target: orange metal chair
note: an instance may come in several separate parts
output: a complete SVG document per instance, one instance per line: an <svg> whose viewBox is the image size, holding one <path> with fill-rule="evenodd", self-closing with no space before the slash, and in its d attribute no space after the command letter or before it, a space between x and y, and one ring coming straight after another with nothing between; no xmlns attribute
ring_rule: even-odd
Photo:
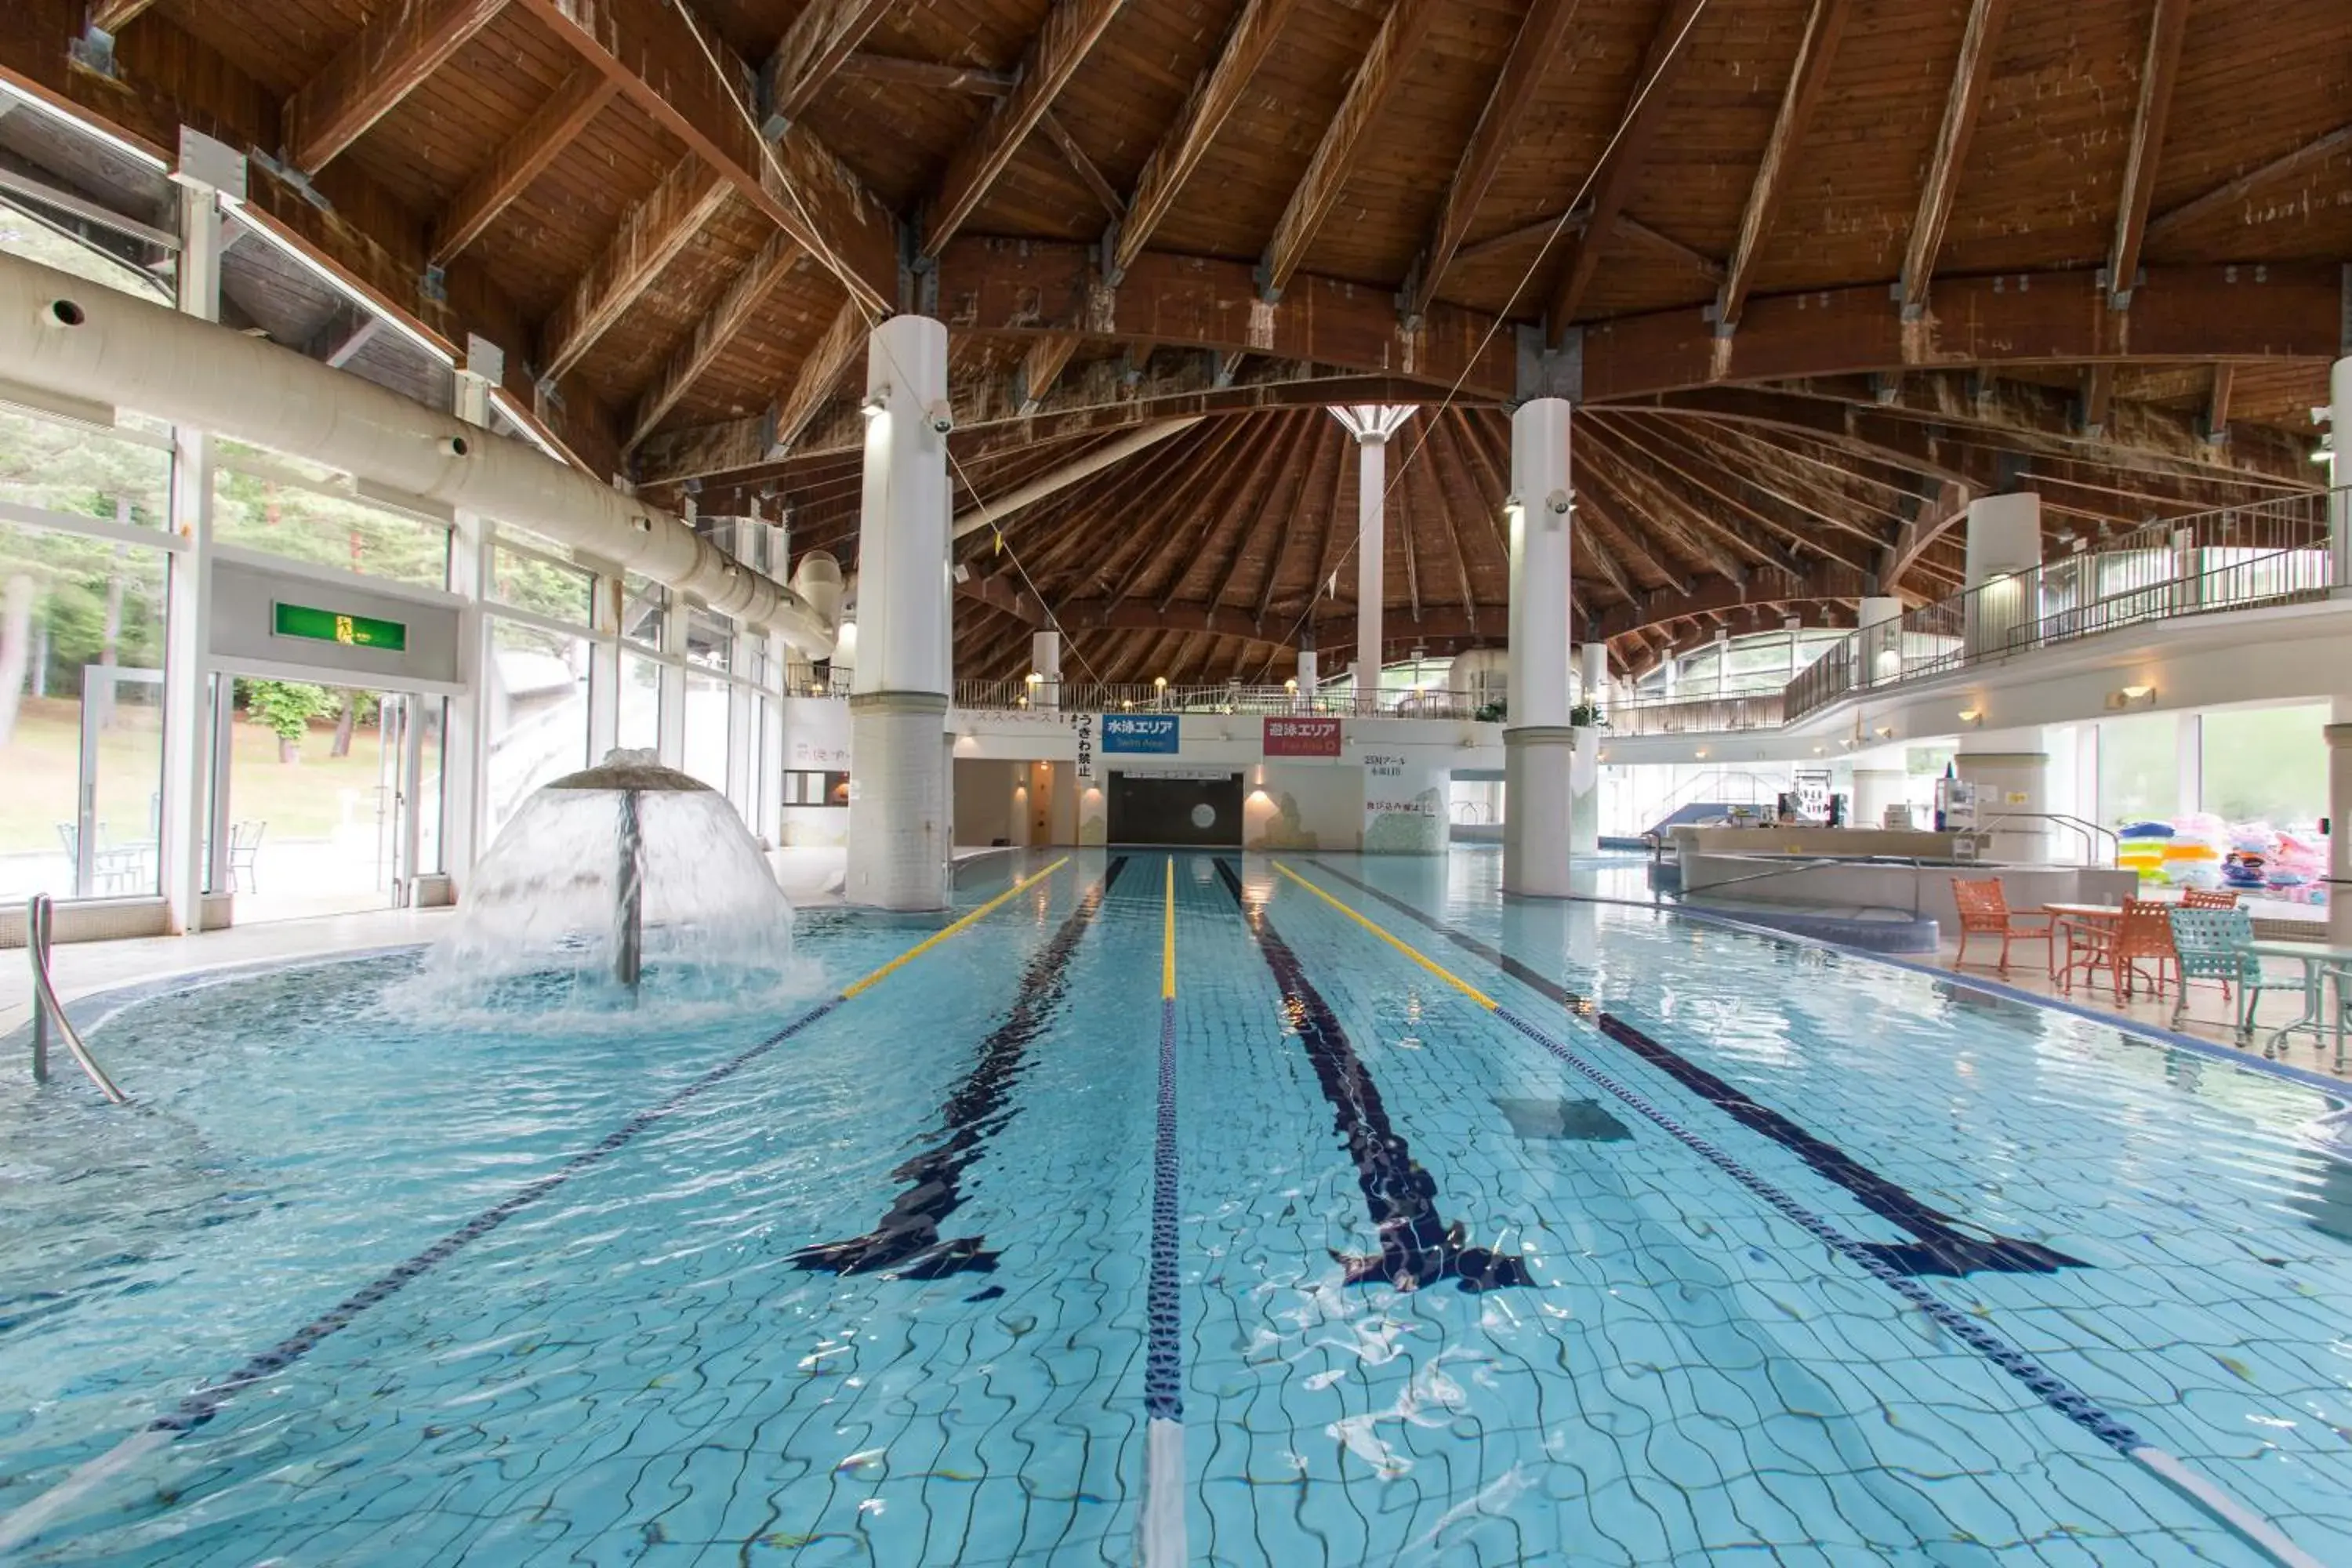
<svg viewBox="0 0 2352 1568"><path fill-rule="evenodd" d="M2190 910L2231 910L2238 907L2240 894L2235 889L2218 889L2210 890L2189 889L2183 891L2179 907Z"/></svg>
<svg viewBox="0 0 2352 1568"><path fill-rule="evenodd" d="M1969 936L1998 937L2001 945L1996 968L2007 972L2011 944L2020 938L2041 941L2044 945L2046 965L2051 932L2050 925L2021 925L2007 903L2000 878L1974 880L1953 878L1952 891L1960 923L1959 947L1955 958L1955 968L1963 963Z"/></svg>
<svg viewBox="0 0 2352 1568"><path fill-rule="evenodd" d="M2153 960L2156 973L2150 985L2159 1000L2166 993L2165 974L2168 964L2179 979L2179 961L2171 921L2172 904L2158 900L2126 900L2123 915L2106 961L2112 967L2116 1000L2136 993L2135 981L2149 979L2140 968L2140 960Z"/></svg>

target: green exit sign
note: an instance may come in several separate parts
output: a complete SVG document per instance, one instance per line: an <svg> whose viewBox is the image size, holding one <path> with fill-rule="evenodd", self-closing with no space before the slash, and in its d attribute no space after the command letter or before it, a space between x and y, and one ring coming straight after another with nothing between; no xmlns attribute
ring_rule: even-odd
<svg viewBox="0 0 2352 1568"><path fill-rule="evenodd" d="M274 605L274 635L397 651L405 650L405 623L279 602Z"/></svg>

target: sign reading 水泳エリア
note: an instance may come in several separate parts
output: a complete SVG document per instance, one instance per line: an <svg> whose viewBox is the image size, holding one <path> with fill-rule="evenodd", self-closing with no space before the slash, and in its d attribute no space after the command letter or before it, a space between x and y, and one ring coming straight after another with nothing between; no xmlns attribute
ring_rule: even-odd
<svg viewBox="0 0 2352 1568"><path fill-rule="evenodd" d="M1144 714L1122 713L1102 715L1102 752L1106 754L1176 754L1180 748L1179 716L1172 714Z"/></svg>
<svg viewBox="0 0 2352 1568"><path fill-rule="evenodd" d="M1267 716L1264 720L1263 753L1269 757L1308 757L1339 758L1342 753L1341 721L1339 718Z"/></svg>

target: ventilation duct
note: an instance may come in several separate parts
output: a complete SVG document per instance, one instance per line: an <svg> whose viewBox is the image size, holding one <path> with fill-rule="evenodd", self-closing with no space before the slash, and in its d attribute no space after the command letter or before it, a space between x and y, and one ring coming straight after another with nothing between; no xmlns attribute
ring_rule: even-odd
<svg viewBox="0 0 2352 1568"><path fill-rule="evenodd" d="M9 379L42 392L137 411L331 466L364 481L523 527L589 555L684 592L757 629L778 634L806 659L825 660L834 649L835 616L729 555L675 516L614 489L524 444L503 438L286 349L16 257L0 254L0 362Z"/></svg>

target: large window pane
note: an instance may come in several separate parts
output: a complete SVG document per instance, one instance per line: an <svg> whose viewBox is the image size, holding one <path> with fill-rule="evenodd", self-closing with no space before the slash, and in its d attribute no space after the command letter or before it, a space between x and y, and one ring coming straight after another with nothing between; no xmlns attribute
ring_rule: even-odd
<svg viewBox="0 0 2352 1568"><path fill-rule="evenodd" d="M0 898L41 891L60 897L152 896L159 888L157 845L162 774L161 671L163 655L165 559L163 552L0 522ZM82 787L86 773L92 786L86 810Z"/></svg>
<svg viewBox="0 0 2352 1568"><path fill-rule="evenodd" d="M494 836L534 788L587 765L589 640L494 617L492 626L490 750L488 757L489 824Z"/></svg>
<svg viewBox="0 0 2352 1568"><path fill-rule="evenodd" d="M17 255L75 276L157 303L171 304L172 291L161 279L89 244L60 233L24 212L0 208L0 252ZM16 100L0 94L0 114L7 114Z"/></svg>
<svg viewBox="0 0 2352 1568"><path fill-rule="evenodd" d="M2174 714L2163 713L2105 721L2099 724L2098 784L2100 822L2112 828L2148 820L2168 820L2182 811L2179 785L2179 721Z"/></svg>
<svg viewBox="0 0 2352 1568"><path fill-rule="evenodd" d="M623 749L658 750L660 700L660 666L653 660L624 651L621 658L621 689L617 711L617 745Z"/></svg>
<svg viewBox="0 0 2352 1568"><path fill-rule="evenodd" d="M632 574L625 575L620 632L624 637L656 650L661 647L669 596L667 587Z"/></svg>
<svg viewBox="0 0 2352 1568"><path fill-rule="evenodd" d="M2201 720L2203 808L2234 824L2266 822L2274 827L2313 832L2327 809L2327 752L2323 731L2329 721L2329 709L2324 705L2210 712Z"/></svg>
<svg viewBox="0 0 2352 1568"><path fill-rule="evenodd" d="M215 532L217 540L300 560L425 586L439 587L446 582L449 531L436 524L321 491L336 487L336 476L321 471L314 479L286 460L223 443L222 463L215 478ZM249 456L253 460L236 467L238 458ZM269 473L271 468L286 471L284 477Z"/></svg>
<svg viewBox="0 0 2352 1568"><path fill-rule="evenodd" d="M723 679L689 668L687 688L683 771L722 793L728 790L730 684Z"/></svg>
<svg viewBox="0 0 2352 1568"><path fill-rule="evenodd" d="M167 521L171 456L168 448L0 407L0 500L47 511L100 518L161 530ZM155 434L160 428L126 416L125 426L133 434Z"/></svg>
<svg viewBox="0 0 2352 1568"><path fill-rule="evenodd" d="M541 616L585 626L591 619L593 575L583 570L531 554L500 542L494 551L494 596L501 602Z"/></svg>
<svg viewBox="0 0 2352 1568"><path fill-rule="evenodd" d="M688 637L688 658L692 663L709 669L723 671L730 669L733 640L733 626L726 617L706 610L690 609Z"/></svg>

